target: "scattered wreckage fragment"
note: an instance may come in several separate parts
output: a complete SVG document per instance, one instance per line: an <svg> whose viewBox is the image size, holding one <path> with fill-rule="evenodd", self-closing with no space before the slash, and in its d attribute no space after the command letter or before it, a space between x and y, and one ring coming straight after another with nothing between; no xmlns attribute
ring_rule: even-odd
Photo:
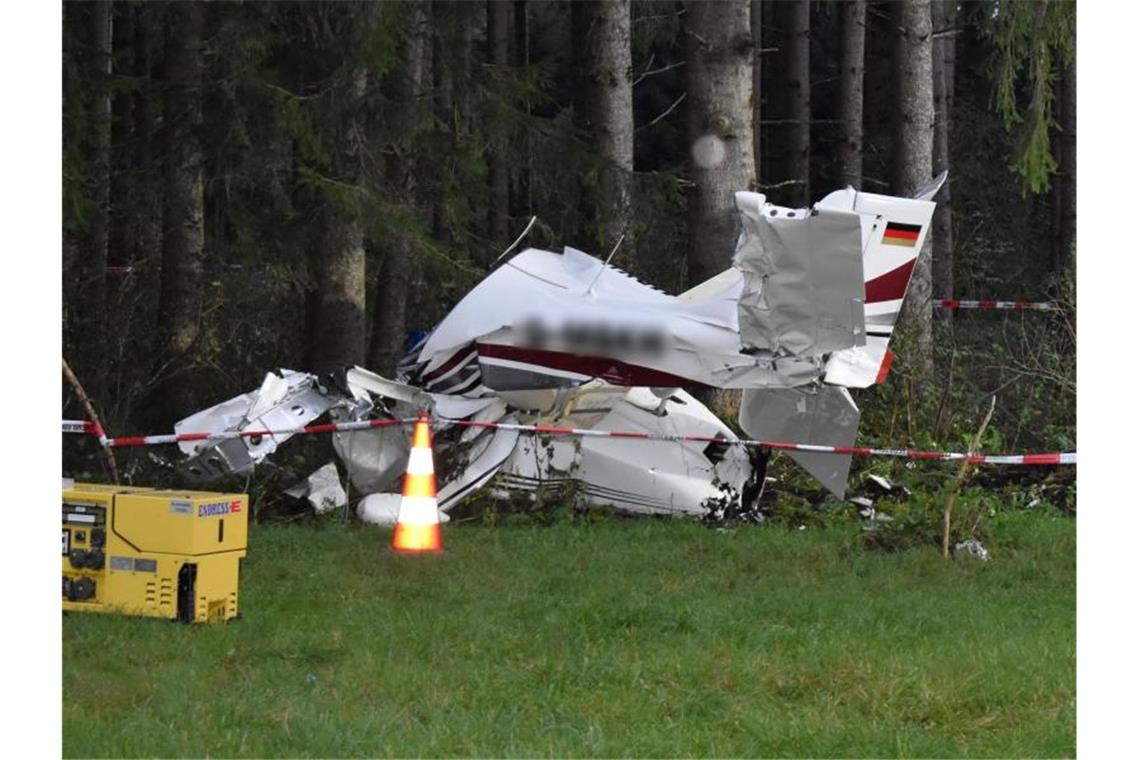
<svg viewBox="0 0 1140 760"><path fill-rule="evenodd" d="M296 427L327 413L336 421L408 417L425 408L438 420L439 504L444 513L495 478L495 492L534 491L546 484L572 481L586 503L642 514L724 515L749 510L762 490L767 454L732 444L738 437L684 388L742 389L739 426L753 439L844 446L854 445L860 413L848 391L883 381L890 363L889 340L933 214L932 198L945 179L945 173L911 199L845 190L833 192L809 209L779 208L752 191L735 194L743 225L731 268L678 296L670 296L580 251L523 250L490 273L405 358L394 381L356 366L334 380L286 370L267 375L260 388L180 421L175 430L206 432ZM407 431L395 426L333 434L333 444L355 488L368 495L395 492L409 452ZM190 475L206 479L226 473L247 473L289 437L269 435L209 445L182 443ZM447 420L554 425L665 436L714 436L725 444L609 438L547 439L504 428L449 425ZM844 496L851 457L798 451L788 454L836 496ZM380 520L386 509L374 498L366 511Z"/></svg>

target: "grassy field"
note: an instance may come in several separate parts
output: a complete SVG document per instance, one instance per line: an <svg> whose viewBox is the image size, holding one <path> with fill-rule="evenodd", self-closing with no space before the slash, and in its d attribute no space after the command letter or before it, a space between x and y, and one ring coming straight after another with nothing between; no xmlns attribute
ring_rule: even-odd
<svg viewBox="0 0 1140 760"><path fill-rule="evenodd" d="M752 526L723 531L681 521L562 522L552 526L446 527L444 557L398 557L387 554L388 531L340 524L254 525L242 582L242 620L226 625L191 627L161 621L69 614L63 624L64 756L861 756L1050 757L1075 755L1075 520L1019 513L992 522L994 562L945 562L932 550L877 556L852 549L857 526L801 531Z"/></svg>

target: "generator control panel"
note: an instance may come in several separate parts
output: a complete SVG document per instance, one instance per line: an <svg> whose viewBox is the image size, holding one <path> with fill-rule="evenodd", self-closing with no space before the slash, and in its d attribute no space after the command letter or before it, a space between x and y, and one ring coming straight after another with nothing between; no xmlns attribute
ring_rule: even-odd
<svg viewBox="0 0 1140 760"><path fill-rule="evenodd" d="M74 483L62 490L62 602L64 611L116 612L197 622L232 619L238 615L239 566L247 551L248 503L247 495Z"/></svg>

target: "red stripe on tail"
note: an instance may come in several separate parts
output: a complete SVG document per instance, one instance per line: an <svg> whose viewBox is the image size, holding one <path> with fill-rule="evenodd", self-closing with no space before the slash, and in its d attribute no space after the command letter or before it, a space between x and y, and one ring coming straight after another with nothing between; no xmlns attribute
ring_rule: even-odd
<svg viewBox="0 0 1140 760"><path fill-rule="evenodd" d="M897 268L865 282L865 303L875 303L903 298L905 294L916 259L912 259Z"/></svg>

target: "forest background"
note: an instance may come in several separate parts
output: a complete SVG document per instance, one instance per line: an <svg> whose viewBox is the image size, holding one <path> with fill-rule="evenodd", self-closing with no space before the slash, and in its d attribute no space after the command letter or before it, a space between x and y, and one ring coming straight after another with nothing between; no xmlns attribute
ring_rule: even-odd
<svg viewBox="0 0 1140 760"><path fill-rule="evenodd" d="M738 228L731 192L753 187L783 205L806 205L842 185L904 196L949 169L932 233L911 285L892 381L861 395L864 439L901 446L962 445L994 392L999 400L987 448L1075 448L1075 4L1064 2L519 2L345 2L325 3L69 2L63 4L63 351L115 432L164 430L189 413L257 385L265 371L281 367L320 372L352 363L390 374L411 333L427 331L481 278L533 214L539 220L525 244L557 250L568 244L604 258L622 237L613 263L666 292L680 292L729 266ZM931 308L932 297L1059 300L1066 308L1054 314L954 314ZM82 415L71 393L64 393L64 417Z"/></svg>

